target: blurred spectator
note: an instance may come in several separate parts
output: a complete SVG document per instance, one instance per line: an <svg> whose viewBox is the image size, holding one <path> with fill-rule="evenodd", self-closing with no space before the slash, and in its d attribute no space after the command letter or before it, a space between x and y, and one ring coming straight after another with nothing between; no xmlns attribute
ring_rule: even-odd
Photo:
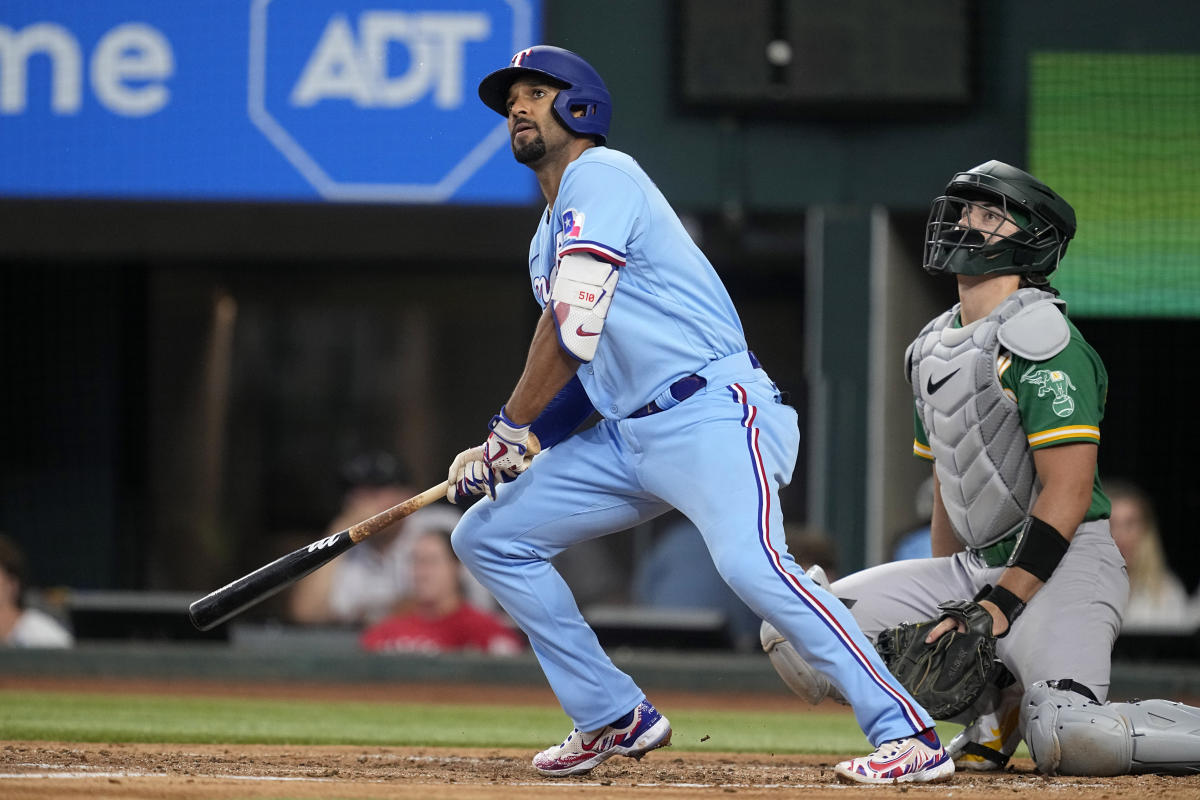
<svg viewBox="0 0 1200 800"><path fill-rule="evenodd" d="M25 599L27 574L25 556L15 542L7 536L0 535L0 644L12 647L45 648L64 648L74 645L73 636L62 624L49 614L39 609L26 606Z"/></svg>
<svg viewBox="0 0 1200 800"><path fill-rule="evenodd" d="M894 540L892 556L893 561L932 557L930 520L932 516L934 479L931 473L918 487L914 500L914 506L917 516L924 522L915 528L900 534Z"/></svg>
<svg viewBox="0 0 1200 800"><path fill-rule="evenodd" d="M1200 623L1195 606L1181 581L1167 566L1153 505L1148 495L1137 485L1125 480L1103 480L1103 488L1112 503L1110 526L1113 538L1125 560L1130 583L1130 598L1122 619L1122 631L1191 631Z"/></svg>
<svg viewBox="0 0 1200 800"><path fill-rule="evenodd" d="M389 528L374 534L330 563L297 583L287 599L291 621L304 624L370 624L388 615L411 588L410 550L414 536L427 529L452 529L461 512L446 503L439 503L419 510ZM359 455L344 464L341 473L343 488L343 505L328 527L326 533L338 533L419 493L396 459L391 453L373 452ZM495 605L489 593L464 570L468 601L484 609Z"/></svg>
<svg viewBox="0 0 1200 800"><path fill-rule="evenodd" d="M522 640L513 629L497 618L466 603L463 591L461 566L450 545L449 529L428 528L416 535L411 546L411 592L396 613L369 627L361 637L361 645L368 651L435 653L467 650L499 655L510 655L522 650Z"/></svg>
<svg viewBox="0 0 1200 800"><path fill-rule="evenodd" d="M716 610L724 615L732 646L739 650L753 650L759 647L760 618L744 604L722 579L714 566L700 532L690 520L681 515L662 530L647 553L635 566L632 584L633 604L668 609L693 609ZM786 538L789 552L795 560L806 568L818 563L825 569L831 581L838 578L833 546L827 535L802 526L787 525Z"/></svg>

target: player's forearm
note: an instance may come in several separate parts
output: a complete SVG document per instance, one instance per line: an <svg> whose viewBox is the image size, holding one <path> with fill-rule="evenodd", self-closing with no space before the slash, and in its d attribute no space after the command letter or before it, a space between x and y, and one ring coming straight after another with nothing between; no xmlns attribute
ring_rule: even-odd
<svg viewBox="0 0 1200 800"><path fill-rule="evenodd" d="M540 318L532 340L523 372L511 396L505 405L505 412L510 420L518 424L531 423L577 372L579 364L564 351L559 343L553 318L547 308Z"/></svg>
<svg viewBox="0 0 1200 800"><path fill-rule="evenodd" d="M1031 510L1031 515L1052 527L1067 543L1072 540L1078 527L1082 523L1091 503L1098 448L1094 444L1078 443L1045 448L1034 452L1035 468L1043 487Z"/></svg>
<svg viewBox="0 0 1200 800"><path fill-rule="evenodd" d="M1095 472L1097 448L1090 444L1071 444L1036 451L1034 455L1036 468L1043 487L1031 511L1032 516L1049 526L1068 543L1072 540L1091 503L1093 478ZM1044 584L1042 578L1019 566L1011 566L1003 572L997 584L1010 592L1022 603L1028 603ZM1029 567L1036 572L1040 570L1047 579L1053 572L1051 562ZM983 603L997 620L999 611L993 603ZM1043 528L1042 535L1054 535Z"/></svg>

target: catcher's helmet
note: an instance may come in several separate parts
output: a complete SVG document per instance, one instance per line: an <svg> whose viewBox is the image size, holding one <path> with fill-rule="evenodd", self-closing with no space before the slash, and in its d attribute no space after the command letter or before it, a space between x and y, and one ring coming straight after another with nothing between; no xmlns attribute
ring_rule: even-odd
<svg viewBox="0 0 1200 800"><path fill-rule="evenodd" d="M928 220L923 265L929 273L948 272L967 275L1023 274L1030 283L1045 286L1049 274L1056 268L1076 230L1076 220L1073 208L1050 188L1028 173L999 161L993 160L954 175L942 195L934 200ZM959 223L969 205L985 203L998 207L1020 229L1005 236Z"/></svg>
<svg viewBox="0 0 1200 800"><path fill-rule="evenodd" d="M545 79L562 88L553 105L556 116L563 125L578 134L592 136L602 145L606 141L612 114L612 100L605 83L593 67L573 52L553 46L539 45L518 52L512 58L509 66L492 72L481 81L478 91L480 98L487 106L503 116L508 116L507 102L510 86L521 76L532 75ZM583 109L583 116L574 116L572 111Z"/></svg>

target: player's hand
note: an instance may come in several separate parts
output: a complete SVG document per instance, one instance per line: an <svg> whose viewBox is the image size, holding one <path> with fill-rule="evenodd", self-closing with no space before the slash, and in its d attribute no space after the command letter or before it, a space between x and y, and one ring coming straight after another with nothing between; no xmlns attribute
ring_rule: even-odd
<svg viewBox="0 0 1200 800"><path fill-rule="evenodd" d="M540 449L536 438L531 434L529 425L519 426L507 419L503 410L488 424L491 431L488 438L483 445L465 450L458 454L448 469L446 498L453 504L485 492L494 500L496 484L512 481L527 468L533 457Z"/></svg>
<svg viewBox="0 0 1200 800"><path fill-rule="evenodd" d="M495 484L512 481L529 466L534 452L530 448L530 424L518 425L507 418L503 407L498 414L492 418L489 424L490 433L483 446L483 461L486 468L487 490L490 497L495 498Z"/></svg>
<svg viewBox="0 0 1200 800"><path fill-rule="evenodd" d="M953 618L948 617L941 620L930 632L925 640L925 644L931 644L945 634L952 631L956 630L961 633L966 631L966 627L964 623Z"/></svg>
<svg viewBox="0 0 1200 800"><path fill-rule="evenodd" d="M446 494L447 500L456 504L462 500L484 493L487 489L487 468L483 460L484 447L482 445L462 451L456 456L449 468L447 480L448 484Z"/></svg>
<svg viewBox="0 0 1200 800"><path fill-rule="evenodd" d="M943 616L925 639L925 644L931 644L948 632L955 631L965 633L972 629L977 632L996 637L1003 635L1009 627L1008 620L994 603L985 600L977 603L973 601L953 604L941 604L939 608L951 605L955 606L954 613ZM985 620L990 621L990 630L985 630Z"/></svg>

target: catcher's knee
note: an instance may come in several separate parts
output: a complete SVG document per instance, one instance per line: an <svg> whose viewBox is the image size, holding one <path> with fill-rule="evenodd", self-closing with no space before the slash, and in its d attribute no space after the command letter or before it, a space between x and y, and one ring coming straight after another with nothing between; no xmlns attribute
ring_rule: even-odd
<svg viewBox="0 0 1200 800"><path fill-rule="evenodd" d="M1030 686L1024 694L1020 715L1020 724L1026 744L1039 770L1048 775L1112 776L1128 773L1132 762L1132 741L1126 724L1118 714L1077 689L1073 681L1039 681Z"/></svg>
<svg viewBox="0 0 1200 800"><path fill-rule="evenodd" d="M773 666L784 682L794 693L811 703L816 704L828 697L844 703L842 696L825 676L806 662L797 652L792 644L769 622L764 621L760 628L760 641Z"/></svg>
<svg viewBox="0 0 1200 800"><path fill-rule="evenodd" d="M1021 725L1026 743L1040 771L1051 774L1101 777L1142 772L1168 772L1193 773L1200 770L1200 709L1166 700L1149 700L1130 703L1098 703L1085 688L1071 680L1036 682L1026 692L1022 702Z"/></svg>

